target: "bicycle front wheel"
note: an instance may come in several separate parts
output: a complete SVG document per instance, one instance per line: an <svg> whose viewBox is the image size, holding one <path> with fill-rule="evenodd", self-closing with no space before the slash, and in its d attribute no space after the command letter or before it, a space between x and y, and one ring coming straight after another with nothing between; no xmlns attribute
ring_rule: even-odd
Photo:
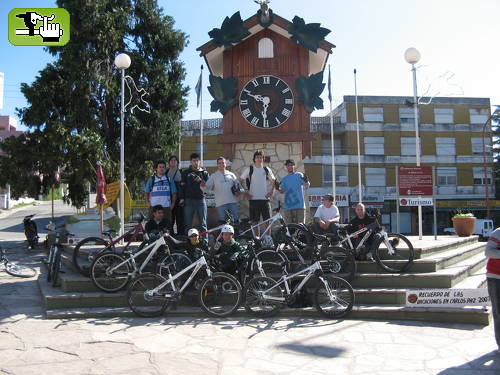
<svg viewBox="0 0 500 375"><path fill-rule="evenodd" d="M354 302L354 292L352 286L345 280L336 276L326 275L318 277L318 285L315 291L314 298L316 309L323 315L329 318L341 318L348 314L352 309Z"/></svg>
<svg viewBox="0 0 500 375"><path fill-rule="evenodd" d="M5 266L5 271L9 274L13 276L24 278L28 278L33 277L36 275L36 271L32 268L31 267L23 266L15 264L8 262Z"/></svg>
<svg viewBox="0 0 500 375"><path fill-rule="evenodd" d="M57 286L59 282L59 274L61 263L61 251L57 246L54 250L54 253L52 262L50 266L51 282L53 287Z"/></svg>
<svg viewBox="0 0 500 375"><path fill-rule="evenodd" d="M248 282L245 287L245 310L249 313L261 317L269 317L275 315L282 308L280 303L272 300L271 298L283 298L283 291L280 286L276 284L276 281L268 277L255 277ZM270 297L269 299L265 297Z"/></svg>
<svg viewBox="0 0 500 375"><path fill-rule="evenodd" d="M382 268L388 272L401 273L407 270L413 262L414 256L414 249L411 243L404 235L398 234L388 234L387 241L385 238L381 238L376 245L376 248L374 256L376 261Z"/></svg>
<svg viewBox="0 0 500 375"><path fill-rule="evenodd" d="M356 263L354 255L348 250L342 247L337 246L333 247L326 247L322 248L321 253L321 265L324 272L333 274L335 276L343 278L347 280L352 280L356 272Z"/></svg>
<svg viewBox="0 0 500 375"><path fill-rule="evenodd" d="M90 268L93 261L97 256L105 251L108 247L109 243L101 238L97 237L89 237L79 241L73 250L73 255L72 257L74 265L78 272L85 276L90 276Z"/></svg>
<svg viewBox="0 0 500 375"><path fill-rule="evenodd" d="M199 299L200 305L205 312L212 316L219 317L228 316L236 310L240 304L242 292L241 287L236 278L229 274L221 272L216 272L202 282L200 290Z"/></svg>
<svg viewBox="0 0 500 375"><path fill-rule="evenodd" d="M163 295L171 288L169 284L157 292L153 293L152 290L164 282L166 279L158 274L148 273L143 273L131 282L127 291L127 301L129 306L134 313L142 317L152 317L162 315L168 306L169 300Z"/></svg>
<svg viewBox="0 0 500 375"><path fill-rule="evenodd" d="M264 248L255 255L251 262L250 267L251 274L269 277L276 279L276 280L280 278L285 270L288 270L289 263L288 259L285 254L281 251L270 248ZM261 270L259 267L257 261L261 261Z"/></svg>
<svg viewBox="0 0 500 375"><path fill-rule="evenodd" d="M103 253L94 260L91 267L90 272L91 279L94 285L101 290L109 293L118 291L124 288L129 281L130 275L130 263L123 257L114 253Z"/></svg>

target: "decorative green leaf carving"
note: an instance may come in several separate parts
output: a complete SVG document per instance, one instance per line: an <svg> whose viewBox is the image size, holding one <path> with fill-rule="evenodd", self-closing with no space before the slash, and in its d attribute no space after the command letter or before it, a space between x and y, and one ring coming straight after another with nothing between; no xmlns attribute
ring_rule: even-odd
<svg viewBox="0 0 500 375"><path fill-rule="evenodd" d="M234 44L236 44L242 40L246 37L250 35L250 33L247 28L243 26L243 21L241 18L239 10L230 17L226 17L223 22L220 29L216 28L212 29L208 34L212 38L212 42L218 47L223 46L229 48Z"/></svg>
<svg viewBox="0 0 500 375"><path fill-rule="evenodd" d="M273 22L273 11L270 9L268 9L268 14L267 21L266 23L266 18L263 14L262 10L260 8L257 12L257 17L261 26L265 28L269 27Z"/></svg>
<svg viewBox="0 0 500 375"><path fill-rule="evenodd" d="M213 75L209 75L210 86L207 88L214 99L211 103L211 112L219 111L223 115L232 107L237 103L237 82L236 78L232 77L224 79Z"/></svg>
<svg viewBox="0 0 500 375"><path fill-rule="evenodd" d="M291 41L295 43L300 43L301 46L314 52L316 52L319 45L331 31L328 29L321 27L319 23L315 23L305 24L304 19L296 15L293 19L293 23L288 26L288 31L292 36Z"/></svg>
<svg viewBox="0 0 500 375"><path fill-rule="evenodd" d="M298 102L304 105L305 109L309 112L311 112L315 109L323 109L323 101L320 97L326 84L322 83L323 79L323 71L308 77L302 76L296 79L295 83L299 94Z"/></svg>

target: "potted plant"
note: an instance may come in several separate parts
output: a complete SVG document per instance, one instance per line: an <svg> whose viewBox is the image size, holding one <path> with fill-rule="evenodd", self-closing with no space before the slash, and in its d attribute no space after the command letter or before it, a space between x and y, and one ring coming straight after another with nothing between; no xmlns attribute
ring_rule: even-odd
<svg viewBox="0 0 500 375"><path fill-rule="evenodd" d="M474 233L476 218L471 212L467 213L457 209L457 213L452 217L453 227L457 235L463 237L469 236Z"/></svg>

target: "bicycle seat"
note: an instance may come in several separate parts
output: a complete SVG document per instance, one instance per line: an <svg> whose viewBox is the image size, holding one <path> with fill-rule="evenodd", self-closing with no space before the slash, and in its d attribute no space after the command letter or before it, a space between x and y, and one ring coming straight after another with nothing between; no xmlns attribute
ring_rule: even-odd
<svg viewBox="0 0 500 375"><path fill-rule="evenodd" d="M111 229L111 230L106 231L102 232L103 235L108 236L113 236L111 235L116 234L116 231Z"/></svg>

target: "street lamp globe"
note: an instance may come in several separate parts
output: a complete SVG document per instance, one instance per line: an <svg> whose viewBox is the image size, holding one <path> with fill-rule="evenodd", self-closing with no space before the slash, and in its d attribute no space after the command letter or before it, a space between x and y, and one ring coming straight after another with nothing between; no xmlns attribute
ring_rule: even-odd
<svg viewBox="0 0 500 375"><path fill-rule="evenodd" d="M404 55L407 62L411 64L415 64L419 61L421 56L419 51L415 48L413 47L411 47L406 50Z"/></svg>
<svg viewBox="0 0 500 375"><path fill-rule="evenodd" d="M126 69L131 65L131 61L130 57L127 54L123 53L119 53L115 58L114 62L115 66L119 69Z"/></svg>

